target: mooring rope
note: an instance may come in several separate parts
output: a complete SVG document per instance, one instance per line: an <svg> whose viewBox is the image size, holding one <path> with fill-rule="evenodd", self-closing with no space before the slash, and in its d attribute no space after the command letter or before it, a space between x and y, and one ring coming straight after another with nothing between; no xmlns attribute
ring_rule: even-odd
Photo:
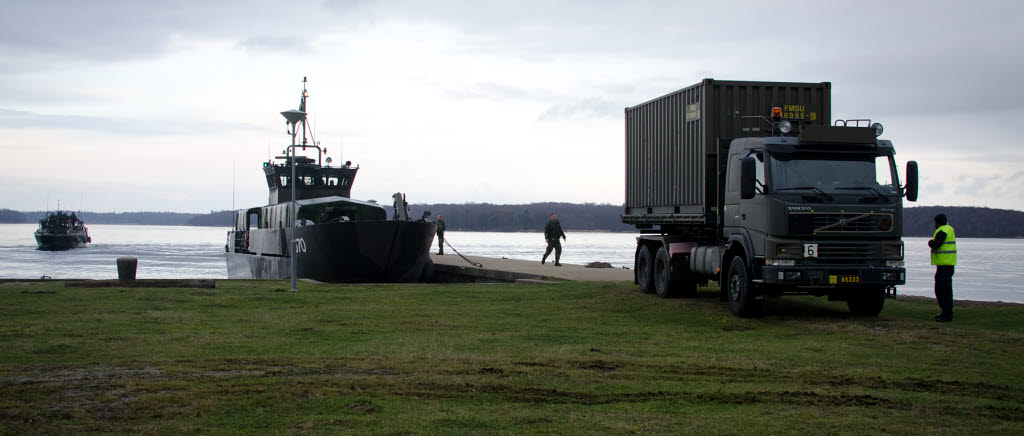
<svg viewBox="0 0 1024 436"><path fill-rule="evenodd" d="M460 253L448 242L446 238L443 238L443 242L453 251L463 259L470 264L479 268L483 268L482 263L476 262L469 259L465 256Z"/></svg>

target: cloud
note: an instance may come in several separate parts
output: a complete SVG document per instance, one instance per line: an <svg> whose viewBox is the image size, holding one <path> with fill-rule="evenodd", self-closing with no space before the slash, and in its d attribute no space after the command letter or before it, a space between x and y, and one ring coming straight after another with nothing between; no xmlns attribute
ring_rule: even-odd
<svg viewBox="0 0 1024 436"><path fill-rule="evenodd" d="M76 63L114 62L159 57L174 50L174 41L182 39L239 40L244 47L265 49L279 47L282 43L303 40L313 33L310 29L331 29L342 24L342 16L335 16L352 8L321 8L316 4L305 4L297 8L266 0L252 1L221 1L181 0L173 2L141 2L130 0L108 0L100 2L66 1L6 2L0 18L0 72L20 72L57 68Z"/></svg>
<svg viewBox="0 0 1024 436"><path fill-rule="evenodd" d="M147 119L139 119L99 116L37 114L33 112L0 108L0 128L15 129L60 129L105 132L120 135L173 135L202 134L230 130L254 130L256 126L239 123L210 123L189 120Z"/></svg>
<svg viewBox="0 0 1024 436"><path fill-rule="evenodd" d="M601 98L584 98L570 102L552 106L539 116L539 120L546 121L558 121L573 118L622 118L624 107L621 103Z"/></svg>
<svg viewBox="0 0 1024 436"><path fill-rule="evenodd" d="M540 91L506 84L491 82L481 82L473 84L469 84L455 88L449 88L446 94L449 98L462 99L477 99L496 100L519 99L533 99L544 98L549 95Z"/></svg>
<svg viewBox="0 0 1024 436"><path fill-rule="evenodd" d="M309 40L295 36L258 36L244 39L238 43L238 46L249 51L266 51L289 52L312 52L312 46Z"/></svg>

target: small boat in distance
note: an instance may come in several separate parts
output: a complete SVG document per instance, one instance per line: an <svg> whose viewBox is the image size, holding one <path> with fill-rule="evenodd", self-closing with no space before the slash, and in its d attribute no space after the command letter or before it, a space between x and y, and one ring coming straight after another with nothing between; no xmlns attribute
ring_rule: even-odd
<svg viewBox="0 0 1024 436"><path fill-rule="evenodd" d="M88 230L81 219L73 212L69 215L59 210L54 213L50 213L43 219L39 221L39 228L33 233L39 250L65 250L82 247L91 242L91 238L88 234Z"/></svg>
<svg viewBox="0 0 1024 436"><path fill-rule="evenodd" d="M395 218L388 221L386 209L375 202L349 199L353 182L359 168L346 164L331 167L331 158L324 159L325 150L314 140L305 120L307 92L304 85L299 111L286 111L283 116L298 115L301 119L289 120L293 144L298 130L302 131L302 142L293 147L316 152L316 158L286 153L262 164L269 191L269 205L236 211L233 229L227 232L226 255L227 270L229 279L290 279L291 240L295 247L297 277L324 282L415 282L430 278L432 267L429 252L436 230L436 225L424 219L414 220L409 219L404 195L395 194ZM295 202L291 196L295 188ZM295 167L293 180L292 163Z"/></svg>

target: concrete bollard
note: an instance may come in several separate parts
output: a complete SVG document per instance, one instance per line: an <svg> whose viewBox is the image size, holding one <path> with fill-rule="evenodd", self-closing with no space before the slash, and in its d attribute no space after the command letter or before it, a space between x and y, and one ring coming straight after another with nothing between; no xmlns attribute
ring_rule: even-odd
<svg viewBox="0 0 1024 436"><path fill-rule="evenodd" d="M123 257L117 259L118 280L123 281L136 281L137 258L131 257Z"/></svg>

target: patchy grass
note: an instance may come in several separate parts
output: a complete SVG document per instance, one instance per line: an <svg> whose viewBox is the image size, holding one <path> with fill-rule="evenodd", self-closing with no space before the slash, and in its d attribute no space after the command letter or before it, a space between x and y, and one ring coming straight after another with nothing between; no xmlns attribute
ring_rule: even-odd
<svg viewBox="0 0 1024 436"><path fill-rule="evenodd" d="M0 432L9 434L90 432L171 433L303 432L400 433L852 433L1006 434L1024 432L1024 306L975 303L958 307L955 323L934 324L935 302L915 299L890 300L879 318L849 317L844 304L803 297L770 301L763 319L734 318L712 288L691 299L664 300L639 293L631 284L475 285L314 285L301 282L297 293L283 292L286 282L218 281L216 289L63 288L60 283L3 284L0 295Z"/></svg>

